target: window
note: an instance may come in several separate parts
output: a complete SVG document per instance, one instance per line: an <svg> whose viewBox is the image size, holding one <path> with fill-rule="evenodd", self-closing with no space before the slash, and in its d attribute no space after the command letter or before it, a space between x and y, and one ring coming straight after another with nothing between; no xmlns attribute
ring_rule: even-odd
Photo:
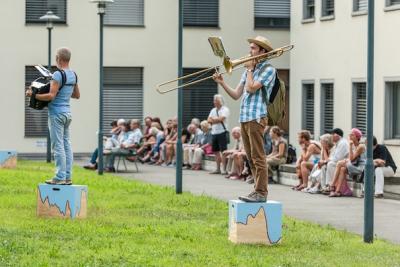
<svg viewBox="0 0 400 267"><path fill-rule="evenodd" d="M121 118L126 120L133 119L143 119L143 69L139 67L104 67L104 106L103 129L104 133L108 133L111 128L110 123L114 120Z"/></svg>
<svg viewBox="0 0 400 267"><path fill-rule="evenodd" d="M386 0L386 6L400 5L400 0Z"/></svg>
<svg viewBox="0 0 400 267"><path fill-rule="evenodd" d="M25 13L25 19L26 23L47 23L39 19L39 18L47 13L47 11L52 11L56 15L60 17L60 20L53 22L56 23L61 23L66 24L66 15L67 11L66 0L26 0Z"/></svg>
<svg viewBox="0 0 400 267"><path fill-rule="evenodd" d="M183 0L183 26L208 27L219 27L219 0Z"/></svg>
<svg viewBox="0 0 400 267"><path fill-rule="evenodd" d="M400 82L387 82L386 85L387 92L386 97L386 113L385 111L386 117L385 119L386 123L386 134L385 138L390 139L400 139Z"/></svg>
<svg viewBox="0 0 400 267"><path fill-rule="evenodd" d="M104 18L104 25L127 26L144 26L144 0L119 0L107 5L106 12Z"/></svg>
<svg viewBox="0 0 400 267"><path fill-rule="evenodd" d="M208 79L208 80L192 85L187 88L183 90L183 125L185 126L189 124L192 118L196 117L202 120L207 119L210 112L213 107L213 96L218 93L218 88L216 83L212 79ZM183 68L183 74L185 75L193 73L197 71L202 70L197 68ZM212 70L208 73L204 73L204 77L213 74L214 70ZM191 78L183 80L188 83L191 79Z"/></svg>
<svg viewBox="0 0 400 267"><path fill-rule="evenodd" d="M306 83L308 84L303 84L303 105L302 124L302 128L305 130L309 130L313 135L314 133L314 84L312 83Z"/></svg>
<svg viewBox="0 0 400 267"><path fill-rule="evenodd" d="M315 1L313 0L303 0L303 19L313 19L315 16Z"/></svg>
<svg viewBox="0 0 400 267"><path fill-rule="evenodd" d="M255 23L254 21L255 28L290 28L290 0L255 0L254 5L254 16Z"/></svg>
<svg viewBox="0 0 400 267"><path fill-rule="evenodd" d="M353 0L353 10L354 12L361 11L367 11L368 9L368 0Z"/></svg>
<svg viewBox="0 0 400 267"><path fill-rule="evenodd" d="M366 93L366 83L364 82L357 82L353 83L353 117L353 127L355 127L361 130L364 135L366 132L366 123L367 119L366 108L367 104Z"/></svg>
<svg viewBox="0 0 400 267"><path fill-rule="evenodd" d="M322 17L333 16L334 16L334 0L322 0Z"/></svg>
<svg viewBox="0 0 400 267"><path fill-rule="evenodd" d="M25 97L25 122L24 133L25 137L47 137L47 125L48 113L47 108L40 110L36 110L28 107L29 103L29 98ZM31 82L40 77L40 73L32 66L25 66L25 88L26 87L30 86Z"/></svg>
<svg viewBox="0 0 400 267"><path fill-rule="evenodd" d="M334 128L334 100L333 83L322 83L321 86L321 135L322 133L326 133L329 131Z"/></svg>

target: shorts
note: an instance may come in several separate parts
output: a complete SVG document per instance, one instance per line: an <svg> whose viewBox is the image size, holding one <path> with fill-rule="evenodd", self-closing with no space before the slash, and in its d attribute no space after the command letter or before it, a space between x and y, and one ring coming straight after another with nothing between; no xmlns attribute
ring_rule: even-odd
<svg viewBox="0 0 400 267"><path fill-rule="evenodd" d="M364 168L364 166L356 166L348 162L346 165L348 173L350 177L355 175L359 175L363 172Z"/></svg>
<svg viewBox="0 0 400 267"><path fill-rule="evenodd" d="M222 152L226 150L227 150L227 146L226 133L224 132L219 134L213 135L212 136L212 151L215 152Z"/></svg>

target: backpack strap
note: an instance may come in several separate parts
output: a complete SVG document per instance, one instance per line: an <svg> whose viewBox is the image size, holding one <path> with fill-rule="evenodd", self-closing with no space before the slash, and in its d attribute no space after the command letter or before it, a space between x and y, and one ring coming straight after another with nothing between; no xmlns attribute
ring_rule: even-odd
<svg viewBox="0 0 400 267"><path fill-rule="evenodd" d="M56 70L59 71L61 75L61 84L59 88L59 91L63 88L66 83L67 78L66 77L65 71L61 69Z"/></svg>
<svg viewBox="0 0 400 267"><path fill-rule="evenodd" d="M276 96L279 90L280 81L279 80L277 70L275 70L276 72L275 79L271 94L270 93L269 100L267 96L267 91L264 85L261 87L262 99L265 104L272 103ZM266 65L263 70L263 71L270 66L272 67L272 65L270 64L266 64Z"/></svg>

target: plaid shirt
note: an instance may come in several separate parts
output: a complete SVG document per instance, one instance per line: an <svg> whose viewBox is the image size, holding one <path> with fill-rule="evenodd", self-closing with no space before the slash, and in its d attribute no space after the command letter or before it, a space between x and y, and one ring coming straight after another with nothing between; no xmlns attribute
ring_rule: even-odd
<svg viewBox="0 0 400 267"><path fill-rule="evenodd" d="M267 111L265 103L263 102L261 88L254 93L248 93L245 86L247 75L247 71L245 71L242 76L239 84L244 86L244 92L241 100L240 109L240 115L239 122L246 122L259 119L267 115ZM267 101L270 94L274 84L276 72L275 68L270 65L266 60L264 62L257 64L254 71L253 76L254 81L258 81L266 88L267 92Z"/></svg>

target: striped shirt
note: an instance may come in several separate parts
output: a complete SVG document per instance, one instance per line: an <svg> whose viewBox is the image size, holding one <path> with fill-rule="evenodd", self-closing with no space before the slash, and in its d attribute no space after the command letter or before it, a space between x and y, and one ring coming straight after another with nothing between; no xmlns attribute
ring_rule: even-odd
<svg viewBox="0 0 400 267"><path fill-rule="evenodd" d="M259 119L264 117L267 115L267 111L265 103L263 102L261 88L254 93L247 92L246 87L247 71L245 71L242 76L239 84L244 86L244 90L240 106L240 115L239 122L246 122ZM267 94L267 100L272 90L275 80L276 70L265 60L264 62L257 64L254 71L253 76L254 81L258 81L266 88Z"/></svg>

